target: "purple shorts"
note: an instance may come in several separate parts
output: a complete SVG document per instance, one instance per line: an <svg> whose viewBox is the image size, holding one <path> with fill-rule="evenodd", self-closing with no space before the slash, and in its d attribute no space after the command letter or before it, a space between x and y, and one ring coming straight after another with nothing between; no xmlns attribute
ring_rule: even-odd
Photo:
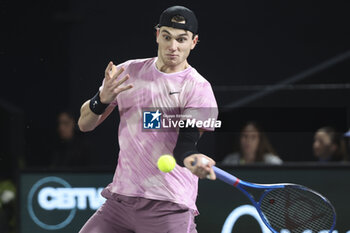
<svg viewBox="0 0 350 233"><path fill-rule="evenodd" d="M113 193L106 189L104 189L102 194L107 200L85 224L79 233L197 233L194 221L195 216L194 211L182 205L166 201L152 200L139 197L130 197Z"/></svg>

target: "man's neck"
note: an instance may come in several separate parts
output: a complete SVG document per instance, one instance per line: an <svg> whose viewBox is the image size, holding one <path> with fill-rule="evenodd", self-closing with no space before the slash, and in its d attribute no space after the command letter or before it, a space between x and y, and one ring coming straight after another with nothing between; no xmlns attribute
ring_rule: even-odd
<svg viewBox="0 0 350 233"><path fill-rule="evenodd" d="M158 57L157 61L156 62L156 68L162 72L167 73L173 73L182 71L188 68L189 66L187 60L175 66L168 66Z"/></svg>

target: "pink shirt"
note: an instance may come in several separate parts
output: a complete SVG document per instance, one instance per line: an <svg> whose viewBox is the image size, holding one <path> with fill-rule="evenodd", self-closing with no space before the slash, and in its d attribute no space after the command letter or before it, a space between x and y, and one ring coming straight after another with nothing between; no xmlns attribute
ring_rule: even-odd
<svg viewBox="0 0 350 233"><path fill-rule="evenodd" d="M191 66L182 71L174 73L163 73L157 69L155 63L157 58L144 59L131 60L119 65L124 67L125 70L121 77L129 73L130 79L123 85L133 84L133 88L119 94L111 104L118 105L120 120L118 136L120 148L118 163L112 183L108 185L109 191L128 196L134 196L158 200L165 200L181 204L197 211L195 203L197 195L198 183L198 178L187 169L178 165L170 173L164 173L158 170L157 161L160 156L166 154L172 154L178 135L178 129L156 130L143 129L143 111L147 108L170 108L173 113L184 115L205 109L205 115L209 113L210 117L198 113L196 117L217 118L217 104L210 83L205 79ZM201 127L206 130L214 130L213 127Z"/></svg>

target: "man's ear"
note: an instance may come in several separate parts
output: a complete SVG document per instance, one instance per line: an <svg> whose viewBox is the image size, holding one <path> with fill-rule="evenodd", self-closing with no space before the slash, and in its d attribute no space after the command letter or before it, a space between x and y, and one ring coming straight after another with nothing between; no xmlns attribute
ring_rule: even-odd
<svg viewBox="0 0 350 233"><path fill-rule="evenodd" d="M159 39L160 30L158 27L156 30L156 42L159 43L158 39Z"/></svg>
<svg viewBox="0 0 350 233"><path fill-rule="evenodd" d="M193 50L198 42L198 35L196 35L192 41L191 50Z"/></svg>

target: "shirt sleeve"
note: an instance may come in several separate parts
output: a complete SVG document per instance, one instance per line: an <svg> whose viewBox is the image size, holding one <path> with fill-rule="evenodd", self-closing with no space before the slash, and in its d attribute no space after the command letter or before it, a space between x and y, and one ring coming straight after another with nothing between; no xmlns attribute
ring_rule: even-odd
<svg viewBox="0 0 350 233"><path fill-rule="evenodd" d="M121 69L119 68L124 67L124 72L119 76L122 77L123 77L123 73L125 73L127 69L130 62L131 61L128 61L117 65L117 69ZM116 97L110 104L110 105L115 106L119 105L118 104L117 99ZM103 81L100 87L99 86L99 91L102 91L104 84L104 78ZM119 79L115 80L118 81L118 80Z"/></svg>
<svg viewBox="0 0 350 233"><path fill-rule="evenodd" d="M183 112L184 120L188 120L196 123L197 127L205 130L212 131L217 127L216 123L218 115L218 108L216 100L211 86L209 82L205 81L206 82L195 83L191 88L192 90L188 92L186 100L185 108Z"/></svg>

